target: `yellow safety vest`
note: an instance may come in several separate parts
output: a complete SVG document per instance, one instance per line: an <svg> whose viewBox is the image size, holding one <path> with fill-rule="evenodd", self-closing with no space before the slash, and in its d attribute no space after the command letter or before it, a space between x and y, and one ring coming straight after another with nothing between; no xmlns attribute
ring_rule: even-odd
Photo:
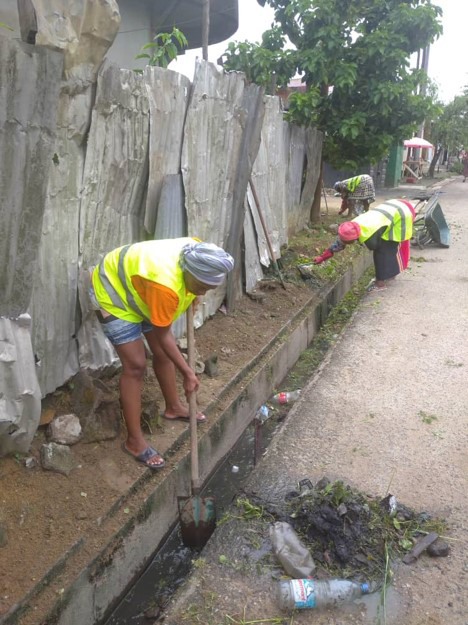
<svg viewBox="0 0 468 625"><path fill-rule="evenodd" d="M346 184L347 188L350 192L354 192L361 181L362 176L361 175L350 178L344 181Z"/></svg>
<svg viewBox="0 0 468 625"><path fill-rule="evenodd" d="M182 238L147 241L124 246L109 252L95 268L92 274L92 281L97 301L102 309L123 320L134 322L149 321L150 317L149 309L138 294L132 283L131 278L136 275L172 289L178 295L178 306L173 320L177 319L190 305L196 296L187 291L183 278L183 272L179 264L179 258L183 246L195 239L187 237Z"/></svg>
<svg viewBox="0 0 468 625"><path fill-rule="evenodd" d="M375 207L371 207L367 212L353 219L353 221L359 223L361 230L361 234L358 240L363 243L371 237L376 231L385 226L386 228L382 235L382 239L390 241L401 242L410 239L412 235L413 219L411 211L405 203L399 200L389 200Z"/></svg>

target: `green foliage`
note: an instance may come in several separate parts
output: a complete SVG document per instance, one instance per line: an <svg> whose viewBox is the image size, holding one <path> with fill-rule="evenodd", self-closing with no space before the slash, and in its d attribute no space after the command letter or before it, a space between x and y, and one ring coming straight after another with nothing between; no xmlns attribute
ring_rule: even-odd
<svg viewBox="0 0 468 625"><path fill-rule="evenodd" d="M3 28L12 31L14 31L14 29L7 24L3 22L0 22L0 28Z"/></svg>
<svg viewBox="0 0 468 625"><path fill-rule="evenodd" d="M468 148L468 87L464 93L455 97L452 101L447 104L439 103L429 124L427 124L427 131L426 136L434 145L444 147L452 151L458 152L462 147Z"/></svg>
<svg viewBox="0 0 468 625"><path fill-rule="evenodd" d="M148 59L147 65L165 68L176 58L180 50L187 46L188 42L184 34L178 29L174 27L171 33L159 33L153 38L153 42L149 42L142 47L142 50L148 50L148 52L142 52L135 57L135 59ZM142 70L134 70L139 73L142 73Z"/></svg>
<svg viewBox="0 0 468 625"><path fill-rule="evenodd" d="M224 66L231 71L243 71L248 81L264 86L268 93L274 94L277 87L285 87L295 70L295 51L289 50L283 50L286 40L280 29L276 27L264 33L261 44L246 42L231 42L221 58Z"/></svg>
<svg viewBox="0 0 468 625"><path fill-rule="evenodd" d="M461 173L462 175L464 167L463 165L460 161L456 161L451 164L449 169L450 171L460 175Z"/></svg>
<svg viewBox="0 0 468 625"><path fill-rule="evenodd" d="M291 94L287 116L291 122L303 125L313 125L325 132L324 157L337 168L355 168L381 159L391 146L409 136L426 117L434 115L434 104L430 95L425 95L425 73L409 68L410 55L425 47L441 34L440 8L425 0L307 0L265 0L275 11L274 28L264 33L261 44L230 44L224 64L225 68L245 71L249 80L266 85L273 75L278 85L283 85L296 74L301 75L306 88L305 93ZM285 49L285 35L296 48Z"/></svg>

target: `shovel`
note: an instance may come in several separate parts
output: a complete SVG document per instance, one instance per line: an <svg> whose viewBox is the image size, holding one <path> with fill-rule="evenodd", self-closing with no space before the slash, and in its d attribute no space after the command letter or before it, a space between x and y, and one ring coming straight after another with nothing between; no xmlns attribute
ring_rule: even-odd
<svg viewBox="0 0 468 625"><path fill-rule="evenodd" d="M216 523L215 497L200 497L201 486L199 475L197 429L197 409L196 396L193 391L189 397L190 437L191 461L191 497L177 497L182 539L185 546L200 549L204 546L215 529ZM194 337L193 308L191 304L187 311L187 337L188 359L189 366L194 370L195 360Z"/></svg>

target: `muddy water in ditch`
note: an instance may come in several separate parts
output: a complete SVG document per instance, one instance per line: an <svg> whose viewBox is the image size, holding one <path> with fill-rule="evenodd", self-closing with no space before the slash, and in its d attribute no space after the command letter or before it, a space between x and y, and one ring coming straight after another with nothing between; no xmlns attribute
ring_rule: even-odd
<svg viewBox="0 0 468 625"><path fill-rule="evenodd" d="M193 560L198 554L182 544L179 525L177 526L154 556L148 567L124 597L104 625L147 625L153 619L190 572ZM242 484L254 468L256 461L266 449L280 422L284 418L284 414L280 416L273 416L261 425L255 421L248 427L235 446L209 481L203 491L202 496L213 495L216 499L217 516L218 520L241 488Z"/></svg>
<svg viewBox="0 0 468 625"><path fill-rule="evenodd" d="M177 526L158 550L144 572L121 600L119 604L103 625L147 625L158 617L173 594L189 574L192 567L192 562L199 554L184 546L181 539L180 528ZM254 420L241 437L236 445L209 481L202 494L203 496L212 495L216 498L218 520L242 488L242 484L252 471L257 461L265 451L280 423L284 419L286 412L283 408L278 416L277 412L262 424ZM385 607L380 593L374 593L359 600L362 621L362 625L379 625L385 622L385 615L392 615L391 623L399 611L401 602L393 587L388 587L385 597ZM252 549L252 559L256 559L260 556Z"/></svg>

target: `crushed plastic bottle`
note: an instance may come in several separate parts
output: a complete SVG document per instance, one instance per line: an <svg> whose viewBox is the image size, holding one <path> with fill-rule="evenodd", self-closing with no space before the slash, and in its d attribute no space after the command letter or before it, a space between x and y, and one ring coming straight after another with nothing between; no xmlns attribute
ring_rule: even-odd
<svg viewBox="0 0 468 625"><path fill-rule="evenodd" d="M315 569L315 564L310 553L298 536L290 524L283 522L276 522L270 528L270 537L273 547L273 551L285 570L287 574L294 578L300 578L310 576Z"/></svg>
<svg viewBox="0 0 468 625"><path fill-rule="evenodd" d="M258 410L255 416L255 418L263 423L269 418L269 410L268 408L264 403Z"/></svg>
<svg viewBox="0 0 468 625"><path fill-rule="evenodd" d="M299 399L301 393L301 389L290 392L281 392L275 395L271 398L271 402L275 404L281 405L295 401Z"/></svg>
<svg viewBox="0 0 468 625"><path fill-rule="evenodd" d="M335 606L339 604L352 601L370 592L369 585L365 583L358 583L346 580L335 579L319 581L308 579L295 579L288 581L282 581L278 583L278 602L281 608L286 609L296 609L311 608L325 606Z"/></svg>

